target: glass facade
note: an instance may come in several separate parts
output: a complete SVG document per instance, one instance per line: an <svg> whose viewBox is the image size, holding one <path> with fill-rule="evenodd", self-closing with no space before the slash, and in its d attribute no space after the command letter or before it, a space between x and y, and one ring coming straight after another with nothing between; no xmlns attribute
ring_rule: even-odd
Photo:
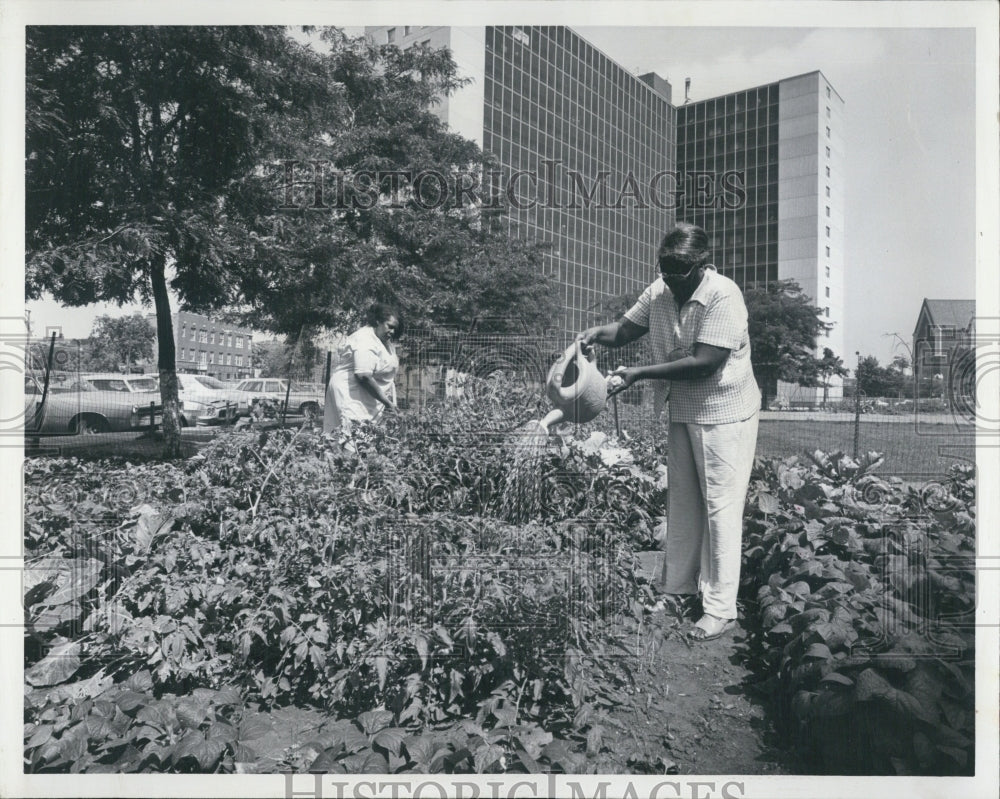
<svg viewBox="0 0 1000 799"><path fill-rule="evenodd" d="M744 287L756 283L763 285L778 279L778 84L776 83L681 106L677 110L677 166L686 176L684 202L677 218L703 227L711 237L714 263L720 272ZM729 202L717 188L727 172L741 173L746 197L744 203ZM698 189L707 186L710 179L717 187L713 194ZM698 179L698 173L710 176Z"/></svg>
<svg viewBox="0 0 1000 799"><path fill-rule="evenodd" d="M675 169L675 111L668 98L632 74L566 27L499 26L486 28L485 51L483 150L497 157L505 186L517 190L509 221L512 235L553 245L546 257L546 268L559 284L566 315L561 327L571 332L608 318L602 302L625 294L636 295L655 278L654 254L660 238L673 222L676 214L664 195L674 187L656 176ZM510 181L520 171L528 173Z"/></svg>

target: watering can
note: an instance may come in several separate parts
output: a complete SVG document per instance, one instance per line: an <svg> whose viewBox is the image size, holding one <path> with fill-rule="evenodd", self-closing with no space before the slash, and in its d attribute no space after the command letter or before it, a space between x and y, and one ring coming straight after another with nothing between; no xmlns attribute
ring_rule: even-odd
<svg viewBox="0 0 1000 799"><path fill-rule="evenodd" d="M583 354L581 341L575 341L564 352L550 369L547 379L547 396L555 407L542 421L541 425L547 429L549 425L564 421L579 423L589 422L600 414L606 404L608 390L606 380L593 361Z"/></svg>

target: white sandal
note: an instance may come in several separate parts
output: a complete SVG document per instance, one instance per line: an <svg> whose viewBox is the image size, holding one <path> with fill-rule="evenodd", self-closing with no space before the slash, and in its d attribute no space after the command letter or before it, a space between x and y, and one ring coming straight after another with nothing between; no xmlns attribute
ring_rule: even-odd
<svg viewBox="0 0 1000 799"><path fill-rule="evenodd" d="M729 632L737 626L737 619L724 619L705 613L693 626L688 634L689 638L695 641L707 641L716 639L724 635Z"/></svg>

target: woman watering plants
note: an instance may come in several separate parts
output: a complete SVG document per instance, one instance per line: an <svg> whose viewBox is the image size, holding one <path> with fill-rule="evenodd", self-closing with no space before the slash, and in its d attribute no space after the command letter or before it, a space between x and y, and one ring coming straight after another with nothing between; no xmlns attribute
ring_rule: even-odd
<svg viewBox="0 0 1000 799"><path fill-rule="evenodd" d="M400 325L398 313L388 305L376 304L367 311L366 324L350 335L339 349L336 364L332 370L326 390L323 433L339 433L342 439L348 438L354 423L377 420L385 411L396 412L396 396L394 380L400 364L392 339L399 333Z"/></svg>
<svg viewBox="0 0 1000 799"><path fill-rule="evenodd" d="M709 241L704 229L680 222L663 239L657 253L660 278L650 285L620 321L587 329L577 336L586 346L620 347L649 333L654 361L649 365L617 369L609 394L617 394L639 380L655 380L654 398L658 415L669 391L668 476L668 507L665 564L665 592L695 600L700 592L702 611L689 634L695 641L716 639L736 626L744 503L756 446L760 394L751 368L747 310L739 287L709 264Z"/></svg>

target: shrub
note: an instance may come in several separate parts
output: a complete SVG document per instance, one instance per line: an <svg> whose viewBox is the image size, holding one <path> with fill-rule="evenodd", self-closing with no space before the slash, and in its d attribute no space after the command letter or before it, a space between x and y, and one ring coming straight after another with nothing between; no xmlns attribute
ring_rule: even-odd
<svg viewBox="0 0 1000 799"><path fill-rule="evenodd" d="M954 468L948 482L922 491L869 474L881 459L873 452L856 462L840 453L816 453L808 466L794 459L759 463L751 487L742 589L754 609L755 655L773 676L764 684L776 702L779 722L818 771L834 774L972 774L974 758L974 641L968 623L975 605L972 560L975 550L971 474L968 469Z"/></svg>

